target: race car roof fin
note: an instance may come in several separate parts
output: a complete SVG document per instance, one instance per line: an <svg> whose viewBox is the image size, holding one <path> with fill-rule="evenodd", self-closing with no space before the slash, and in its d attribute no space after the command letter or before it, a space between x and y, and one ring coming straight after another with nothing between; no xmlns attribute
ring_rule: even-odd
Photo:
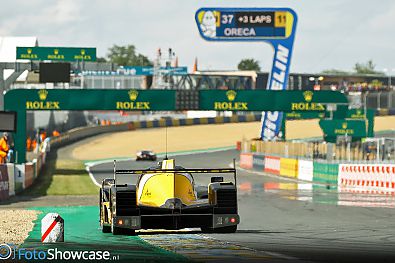
<svg viewBox="0 0 395 263"><path fill-rule="evenodd" d="M114 175L113 178L114 176L113 180L114 178L114 183L116 186L116 173L117 175L116 170L116 161L114 158L114 168L113 166L114 171Z"/></svg>

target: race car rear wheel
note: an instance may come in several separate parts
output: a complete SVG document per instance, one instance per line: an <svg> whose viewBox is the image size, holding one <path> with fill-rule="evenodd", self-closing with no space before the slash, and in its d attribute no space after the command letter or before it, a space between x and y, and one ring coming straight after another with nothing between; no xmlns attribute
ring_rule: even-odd
<svg viewBox="0 0 395 263"><path fill-rule="evenodd" d="M120 235L122 233L122 229L115 226L114 225L114 220L112 220L111 227L111 231L113 235Z"/></svg>
<svg viewBox="0 0 395 263"><path fill-rule="evenodd" d="M111 226L107 226L103 225L102 221L100 224L101 229L103 233L111 233Z"/></svg>

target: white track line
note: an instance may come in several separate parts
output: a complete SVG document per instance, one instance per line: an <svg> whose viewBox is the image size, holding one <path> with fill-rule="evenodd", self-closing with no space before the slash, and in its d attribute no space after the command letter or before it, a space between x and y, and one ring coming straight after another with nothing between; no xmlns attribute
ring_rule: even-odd
<svg viewBox="0 0 395 263"><path fill-rule="evenodd" d="M90 170L91 166L87 165L86 167L86 171L87 171L90 177L90 178L92 181L96 186L101 187L101 186L96 180Z"/></svg>

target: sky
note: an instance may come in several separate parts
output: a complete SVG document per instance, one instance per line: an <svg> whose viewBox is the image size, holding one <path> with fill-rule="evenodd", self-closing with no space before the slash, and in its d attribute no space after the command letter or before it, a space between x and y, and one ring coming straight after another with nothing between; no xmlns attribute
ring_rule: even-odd
<svg viewBox="0 0 395 263"><path fill-rule="evenodd" d="M365 62L372 59L378 70L387 69L395 75L395 35L393 30L395 26L395 1L387 0L374 1L358 0L302 0L278 1L222 0L213 1L183 0L69 0L58 1L52 0L6 1L2 0L0 12L0 36L37 36L40 46L58 46L97 47L97 56L106 56L109 47L115 44L120 45L134 44L137 51L153 59L158 48L166 51L170 46L179 58L179 65L185 65L191 69L195 58L197 56L200 70L235 70L239 61L244 58L253 58L258 60L263 71L271 70L273 51L268 43L236 42L207 42L200 37L194 18L195 11L202 7L290 7L299 15L291 67L291 73L317 73L326 69L337 69L351 71L356 62Z"/></svg>

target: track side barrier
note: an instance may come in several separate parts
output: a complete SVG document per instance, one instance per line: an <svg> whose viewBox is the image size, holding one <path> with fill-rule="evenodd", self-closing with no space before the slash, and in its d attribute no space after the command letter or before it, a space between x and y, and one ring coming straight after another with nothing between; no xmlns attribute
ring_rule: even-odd
<svg viewBox="0 0 395 263"><path fill-rule="evenodd" d="M395 164L345 164L329 163L306 160L301 160L262 155L253 153L240 153L240 166L243 168L256 170L287 177L297 178L301 180L321 184L338 186L340 191L356 193L390 194L395 196Z"/></svg>
<svg viewBox="0 0 395 263"><path fill-rule="evenodd" d="M249 153L241 153L240 156L240 167L247 169L252 169L253 167L253 154Z"/></svg>
<svg viewBox="0 0 395 263"><path fill-rule="evenodd" d="M308 181L310 182L313 181L313 171L314 173L313 161L307 160L298 160L298 174L297 178L301 180Z"/></svg>
<svg viewBox="0 0 395 263"><path fill-rule="evenodd" d="M280 158L280 175L293 178L297 178L298 176L298 161L297 159L285 158Z"/></svg>
<svg viewBox="0 0 395 263"><path fill-rule="evenodd" d="M7 165L3 165L5 164L1 165L0 166L0 201L5 200L9 198L9 181L8 170Z"/></svg>
<svg viewBox="0 0 395 263"><path fill-rule="evenodd" d="M25 164L16 164L15 167L14 182L15 180L15 192L16 194L19 193L25 189Z"/></svg>
<svg viewBox="0 0 395 263"><path fill-rule="evenodd" d="M262 155L253 154L253 167L254 169L259 171L263 171L265 167L265 157Z"/></svg>
<svg viewBox="0 0 395 263"><path fill-rule="evenodd" d="M279 175L280 173L280 159L279 157L267 156L265 158L264 167L265 165L264 170L266 172L271 173Z"/></svg>
<svg viewBox="0 0 395 263"><path fill-rule="evenodd" d="M338 174L339 164L333 164L321 162L314 162L313 165L313 180L314 182L327 184L336 185L338 184Z"/></svg>
<svg viewBox="0 0 395 263"><path fill-rule="evenodd" d="M341 164L339 167L339 186L346 187L367 188L371 189L372 188L384 190L391 190L395 189L395 164Z"/></svg>
<svg viewBox="0 0 395 263"><path fill-rule="evenodd" d="M7 163L8 178L9 186L9 196L11 196L15 195L15 165L12 163Z"/></svg>
<svg viewBox="0 0 395 263"><path fill-rule="evenodd" d="M25 189L32 185L34 180L34 172L35 168L33 163L31 162L25 164L25 178L24 189Z"/></svg>

